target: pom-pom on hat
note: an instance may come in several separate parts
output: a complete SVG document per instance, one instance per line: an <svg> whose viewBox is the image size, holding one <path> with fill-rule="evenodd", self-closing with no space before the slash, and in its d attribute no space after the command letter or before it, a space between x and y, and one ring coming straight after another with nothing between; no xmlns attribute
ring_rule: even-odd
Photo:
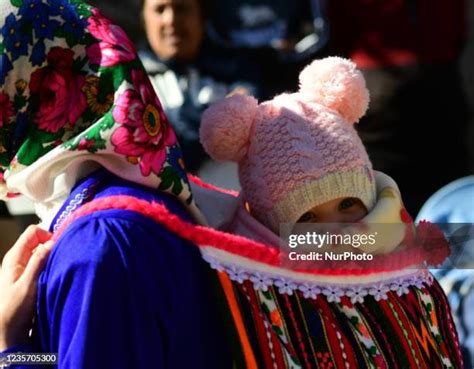
<svg viewBox="0 0 474 369"><path fill-rule="evenodd" d="M218 102L207 109L203 114L200 132L201 141L208 154L217 161L234 161L239 163L239 177L244 198L249 204L253 215L277 234L281 223L295 223L306 212L316 206L340 197L358 197L370 212L375 202L375 186L371 164L366 151L353 125L364 115L368 107L369 97L363 76L351 61L336 56L311 62L299 75L300 87L298 92L291 94L283 94L259 105L255 98L244 95L234 95Z"/></svg>

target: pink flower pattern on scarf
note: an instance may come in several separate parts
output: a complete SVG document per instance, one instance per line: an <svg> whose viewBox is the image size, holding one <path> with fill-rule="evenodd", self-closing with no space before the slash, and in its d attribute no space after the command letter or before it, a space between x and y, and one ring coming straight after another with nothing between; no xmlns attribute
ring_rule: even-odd
<svg viewBox="0 0 474 369"><path fill-rule="evenodd" d="M31 94L36 111L33 121L37 124L40 129L54 133L58 131L67 124L74 125L85 109L87 105L86 98L82 90L85 79L83 75L75 73L72 68L74 54L71 49L64 49L60 47L54 47L49 52L47 58L49 65L33 72L31 76L30 87Z"/></svg>
<svg viewBox="0 0 474 369"><path fill-rule="evenodd" d="M147 177L152 172L158 175L166 158L165 147L176 144L176 137L174 132L170 127L165 115L149 81L141 70L132 70L132 78L134 89L128 89L117 98L113 114L114 120L123 125L114 131L111 140L116 152L127 156L129 162L139 163L142 174Z"/></svg>
<svg viewBox="0 0 474 369"><path fill-rule="evenodd" d="M92 11L93 16L89 18L89 24L88 31L97 39L101 42L90 45L87 49L87 54L93 64L97 64L103 67L109 67L121 63L134 60L136 55L134 46L128 38L123 30L119 27L110 23L110 21L103 17L96 9Z"/></svg>

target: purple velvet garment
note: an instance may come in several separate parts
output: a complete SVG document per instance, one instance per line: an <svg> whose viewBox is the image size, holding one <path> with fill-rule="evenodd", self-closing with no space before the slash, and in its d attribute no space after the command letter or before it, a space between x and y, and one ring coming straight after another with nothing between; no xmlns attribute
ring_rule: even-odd
<svg viewBox="0 0 474 369"><path fill-rule="evenodd" d="M87 215L73 222L60 237L39 280L37 343L32 347L16 347L13 351L55 352L59 353L59 368L156 368L185 369L192 368L221 369L232 368L232 363L219 315L208 267L201 258L198 248L165 229L152 220L132 211L112 209ZM73 191L54 221L52 228L68 207L79 201L86 188L90 189L83 203L106 196L126 195L165 204L170 211L189 221L189 217L175 200L154 190L119 179L102 169L80 183Z"/></svg>

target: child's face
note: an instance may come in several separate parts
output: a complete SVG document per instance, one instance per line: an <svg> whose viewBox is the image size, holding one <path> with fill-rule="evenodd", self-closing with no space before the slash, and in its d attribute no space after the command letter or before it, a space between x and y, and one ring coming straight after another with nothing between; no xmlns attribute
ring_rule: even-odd
<svg viewBox="0 0 474 369"><path fill-rule="evenodd" d="M360 221L368 212L361 200L357 198L347 197L345 198L338 198L316 206L302 215L298 221L298 223L352 223Z"/></svg>

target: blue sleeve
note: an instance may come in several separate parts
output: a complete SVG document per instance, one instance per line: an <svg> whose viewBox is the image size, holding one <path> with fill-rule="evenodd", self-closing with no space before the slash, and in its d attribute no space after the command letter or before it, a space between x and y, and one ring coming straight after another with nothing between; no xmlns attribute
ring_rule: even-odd
<svg viewBox="0 0 474 369"><path fill-rule="evenodd" d="M206 295L205 280L201 273L202 263L195 247L191 246L155 223L137 214L124 211L111 210L101 214L84 217L69 227L56 244L45 271L40 278L38 324L43 351L59 353L59 369L80 368L136 368L207 368L225 369L231 366L223 341L218 322L213 315L212 297Z"/></svg>

